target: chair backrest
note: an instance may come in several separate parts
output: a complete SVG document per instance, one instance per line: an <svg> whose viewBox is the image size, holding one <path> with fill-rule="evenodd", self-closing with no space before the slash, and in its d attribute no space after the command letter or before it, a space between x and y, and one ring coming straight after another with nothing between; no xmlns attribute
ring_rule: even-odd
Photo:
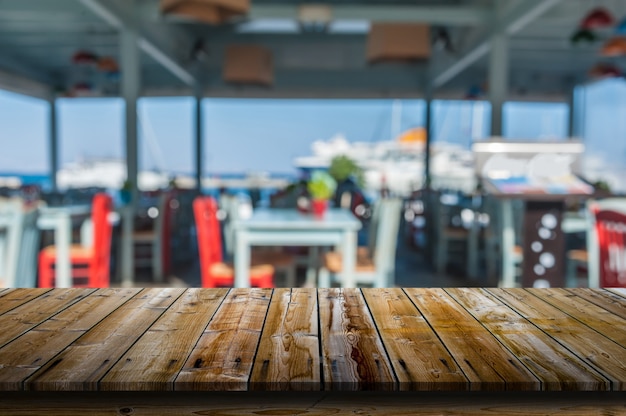
<svg viewBox="0 0 626 416"><path fill-rule="evenodd" d="M395 259L399 228L400 218L402 210L402 200L398 198L392 198L388 199L381 199L379 207L379 216L376 235L376 243L374 255L374 262L378 273L383 273L387 275L387 279L392 277L395 266Z"/></svg>
<svg viewBox="0 0 626 416"><path fill-rule="evenodd" d="M594 287L626 287L626 198L611 198L605 200L589 202L588 206L592 216L594 234L590 243L590 279L589 286Z"/></svg>
<svg viewBox="0 0 626 416"><path fill-rule="evenodd" d="M24 211L24 205L22 200L18 198L0 199L0 287L16 287L17 273L23 223Z"/></svg>
<svg viewBox="0 0 626 416"><path fill-rule="evenodd" d="M93 257L91 265L90 279L92 280L89 286L100 287L108 287L110 279L110 256L112 232L112 224L109 218L113 205L111 196L105 193L98 193L93 197L92 204L92 220L94 232L93 237Z"/></svg>
<svg viewBox="0 0 626 416"><path fill-rule="evenodd" d="M214 198L207 196L199 196L194 200L193 204L200 260L203 275L207 274L208 268L211 264L222 262L223 257L219 226L219 221L217 217L218 206Z"/></svg>

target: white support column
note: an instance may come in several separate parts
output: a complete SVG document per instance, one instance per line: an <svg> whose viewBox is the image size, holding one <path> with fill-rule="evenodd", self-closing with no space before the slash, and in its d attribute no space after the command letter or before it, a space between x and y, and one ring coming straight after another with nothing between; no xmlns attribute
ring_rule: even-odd
<svg viewBox="0 0 626 416"><path fill-rule="evenodd" d="M49 160L51 191L55 192L58 190L57 182L56 178L59 166L58 165L58 120L56 104L56 99L53 95L49 101L50 108L49 117Z"/></svg>
<svg viewBox="0 0 626 416"><path fill-rule="evenodd" d="M203 159L203 133L202 129L203 125L202 108L202 101L203 95L202 88L198 86L196 89L195 116L195 164L196 186L198 194L200 194L202 190Z"/></svg>
<svg viewBox="0 0 626 416"><path fill-rule="evenodd" d="M489 100L491 104L491 136L502 136L502 108L508 94L509 78L509 64L508 41L508 35L503 31L494 35L491 39L491 51L489 63L489 80L488 84L489 96Z"/></svg>
<svg viewBox="0 0 626 416"><path fill-rule="evenodd" d="M131 200L128 206L124 211L124 216L122 224L122 286L131 286L134 279L134 249L132 240L134 228L134 215L138 197L138 156L137 117L137 104L141 83L139 45L139 38L135 24L122 28L120 33L121 45L121 72L122 76L121 85L122 95L125 101L125 124L127 179L131 187Z"/></svg>

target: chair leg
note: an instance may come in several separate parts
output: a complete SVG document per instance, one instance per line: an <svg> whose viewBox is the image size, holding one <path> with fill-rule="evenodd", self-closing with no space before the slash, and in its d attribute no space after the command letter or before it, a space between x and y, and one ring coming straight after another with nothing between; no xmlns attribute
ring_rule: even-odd
<svg viewBox="0 0 626 416"><path fill-rule="evenodd" d="M54 277L53 265L55 261L55 258L42 254L39 257L39 288L50 288L54 287L53 283Z"/></svg>
<svg viewBox="0 0 626 416"><path fill-rule="evenodd" d="M330 288L331 284L330 273L328 269L324 267L320 267L319 271L318 272L318 287L323 288Z"/></svg>
<svg viewBox="0 0 626 416"><path fill-rule="evenodd" d="M294 262L287 267L285 271L286 275L286 283L287 287L292 288L296 286L296 266L295 262Z"/></svg>

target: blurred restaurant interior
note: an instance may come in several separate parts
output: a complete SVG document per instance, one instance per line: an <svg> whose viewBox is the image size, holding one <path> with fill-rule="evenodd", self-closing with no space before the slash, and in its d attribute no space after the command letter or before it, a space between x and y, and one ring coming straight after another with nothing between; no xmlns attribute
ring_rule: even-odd
<svg viewBox="0 0 626 416"><path fill-rule="evenodd" d="M0 287L472 287L626 287L626 0L327 0L320 2L279 0L0 0Z"/></svg>

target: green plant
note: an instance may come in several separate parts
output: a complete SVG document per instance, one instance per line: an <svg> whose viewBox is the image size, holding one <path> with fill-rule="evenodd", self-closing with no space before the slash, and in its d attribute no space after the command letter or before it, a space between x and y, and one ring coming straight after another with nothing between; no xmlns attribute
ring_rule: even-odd
<svg viewBox="0 0 626 416"><path fill-rule="evenodd" d="M350 157L343 155L332 158L328 173L338 182L343 182L352 176L359 187L363 187L364 181L363 171Z"/></svg>
<svg viewBox="0 0 626 416"><path fill-rule="evenodd" d="M336 182L331 175L326 172L322 171L314 171L307 185L308 190L310 194L313 199L322 199L329 200L333 195L337 186Z"/></svg>

